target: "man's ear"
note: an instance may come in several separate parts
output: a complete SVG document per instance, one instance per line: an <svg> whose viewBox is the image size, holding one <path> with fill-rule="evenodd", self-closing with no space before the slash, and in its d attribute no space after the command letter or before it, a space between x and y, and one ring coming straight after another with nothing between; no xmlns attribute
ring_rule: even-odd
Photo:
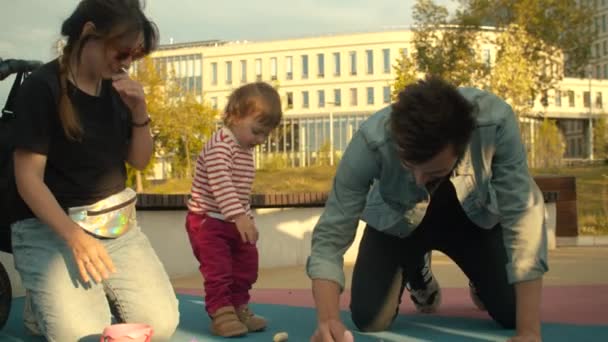
<svg viewBox="0 0 608 342"><path fill-rule="evenodd" d="M96 27L94 23L90 21L87 21L84 25L81 32L80 37L81 38L82 38L86 36L92 35L96 33Z"/></svg>

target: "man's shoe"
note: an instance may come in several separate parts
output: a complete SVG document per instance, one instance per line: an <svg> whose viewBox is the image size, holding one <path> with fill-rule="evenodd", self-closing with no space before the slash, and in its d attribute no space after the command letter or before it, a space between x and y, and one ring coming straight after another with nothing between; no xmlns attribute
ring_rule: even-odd
<svg viewBox="0 0 608 342"><path fill-rule="evenodd" d="M437 311L441 303L441 290L438 283L434 277L431 270L431 251L425 255L425 265L421 268L420 273L415 277L405 276L409 279L415 280L417 281L407 281L405 285L410 294L410 298L416 307L417 311L421 313L433 313Z"/></svg>

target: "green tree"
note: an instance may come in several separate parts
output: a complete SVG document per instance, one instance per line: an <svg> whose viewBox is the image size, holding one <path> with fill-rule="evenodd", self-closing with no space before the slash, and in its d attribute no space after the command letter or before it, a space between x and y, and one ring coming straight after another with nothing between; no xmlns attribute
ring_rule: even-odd
<svg viewBox="0 0 608 342"><path fill-rule="evenodd" d="M522 42L524 55L526 59L535 66L534 80L535 84L535 95L544 94L548 89L552 89L562 78L565 70L568 75L583 75L590 58L591 45L597 34L593 25L593 4L589 1L533 0L459 0L461 7L457 14L456 24L475 27L490 26L494 27L499 31L505 30L514 25L523 28L530 38Z"/></svg>
<svg viewBox="0 0 608 342"><path fill-rule="evenodd" d="M534 167L545 168L560 166L565 150L564 138L555 121L544 118L540 126L535 140L533 146L533 154L532 163Z"/></svg>
<svg viewBox="0 0 608 342"><path fill-rule="evenodd" d="M167 100L164 113L159 118L159 139L164 149L173 155L172 168L178 178L191 177L192 167L192 162L202 148L204 143L214 131L216 122L219 117L219 112L208 105L198 101L193 93L189 93L182 89L178 83L173 78L167 82Z"/></svg>
<svg viewBox="0 0 608 342"><path fill-rule="evenodd" d="M154 136L156 151L159 155L171 156L171 167L177 177L190 177L191 173L193 160L215 128L215 123L218 118L218 111L206 104L198 101L195 94L185 91L181 86L174 73L166 70L160 70L151 58L146 58L138 64L136 77L144 86L149 113L153 120L152 128Z"/></svg>
<svg viewBox="0 0 608 342"><path fill-rule="evenodd" d="M498 49L495 63L492 69L489 86L491 91L508 102L518 116L526 116L531 114L532 106L532 90L534 86L534 81L531 76L534 71L534 65L527 59L523 50L526 43L530 38L528 34L520 26L512 25L498 35L497 40Z"/></svg>
<svg viewBox="0 0 608 342"><path fill-rule="evenodd" d="M439 76L457 86L464 85L479 85L489 72L489 64L483 61L479 53L480 47L486 37L478 26L460 24L454 25L454 20L449 17L449 12L445 6L435 4L432 0L418 0L413 7L414 29L413 43L414 47L413 57L418 70L424 74L430 74Z"/></svg>
<svg viewBox="0 0 608 342"><path fill-rule="evenodd" d="M408 56L404 50L402 50L399 57L396 62L393 66L396 76L392 88L392 98L395 102L400 91L401 91L408 85L417 81L418 79L418 73L416 64L414 60Z"/></svg>
<svg viewBox="0 0 608 342"><path fill-rule="evenodd" d="M594 158L604 160L608 158L608 134L607 119L605 114L602 114L600 118L594 121L593 133L594 153Z"/></svg>
<svg viewBox="0 0 608 342"><path fill-rule="evenodd" d="M317 152L317 158L315 164L317 166L331 166L330 159L331 153L330 144L329 140L325 140L319 148ZM341 158L340 152L334 151L334 165L338 165Z"/></svg>
<svg viewBox="0 0 608 342"><path fill-rule="evenodd" d="M147 109L149 114L152 119L151 127L153 134L158 131L158 124L155 120L164 112L165 100L164 90L165 86L165 82L156 68L153 61L149 56L137 63L137 68L135 74L131 76L141 83L144 89L146 100ZM152 156L150 161L146 167L142 172L127 165L127 176L129 184L135 184L137 192L142 192L146 183L144 175L155 166L156 154L156 150Z"/></svg>

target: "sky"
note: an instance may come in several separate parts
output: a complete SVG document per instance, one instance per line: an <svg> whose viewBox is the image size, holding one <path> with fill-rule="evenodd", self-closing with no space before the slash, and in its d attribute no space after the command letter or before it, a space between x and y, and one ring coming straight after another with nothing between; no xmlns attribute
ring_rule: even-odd
<svg viewBox="0 0 608 342"><path fill-rule="evenodd" d="M212 0L146 0L145 12L159 27L161 38L161 44L167 44L172 38L174 43L214 39L225 40L245 40L254 41L314 36L339 33L376 31L392 27L407 27L413 23L411 13L414 0ZM74 0L0 0L0 58L6 59L13 58L47 61L55 57L53 46L56 41L61 38L59 32L61 24L71 13L79 1ZM0 82L0 107L3 107L12 81L12 77ZM457 0L434 0L439 4L445 5L450 9L457 7Z"/></svg>

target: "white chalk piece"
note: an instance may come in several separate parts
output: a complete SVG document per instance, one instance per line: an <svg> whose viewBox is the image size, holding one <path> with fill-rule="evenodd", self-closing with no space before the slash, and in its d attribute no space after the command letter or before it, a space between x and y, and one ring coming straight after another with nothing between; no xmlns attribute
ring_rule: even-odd
<svg viewBox="0 0 608 342"><path fill-rule="evenodd" d="M276 333L273 338L273 342L284 342L288 341L288 333L286 332L278 332L280 333Z"/></svg>

